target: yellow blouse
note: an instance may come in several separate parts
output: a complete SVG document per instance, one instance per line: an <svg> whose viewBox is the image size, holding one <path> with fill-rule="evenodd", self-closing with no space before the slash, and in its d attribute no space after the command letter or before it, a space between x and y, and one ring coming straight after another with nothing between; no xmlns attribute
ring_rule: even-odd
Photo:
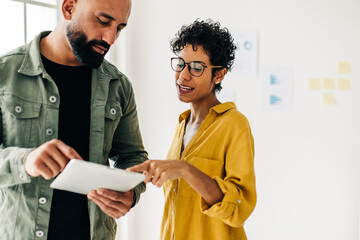
<svg viewBox="0 0 360 240"><path fill-rule="evenodd" d="M243 226L245 221L253 211L256 203L255 175L254 170L254 143L249 124L247 118L237 110L234 102L227 102L213 107L195 135L181 153L185 125L190 115L190 110L181 114L172 144L167 155L167 159L182 159L204 172L216 181L224 195L222 201L210 206L183 178L165 182L163 186L165 197L165 203L161 229L161 240L241 240L247 239Z"/></svg>

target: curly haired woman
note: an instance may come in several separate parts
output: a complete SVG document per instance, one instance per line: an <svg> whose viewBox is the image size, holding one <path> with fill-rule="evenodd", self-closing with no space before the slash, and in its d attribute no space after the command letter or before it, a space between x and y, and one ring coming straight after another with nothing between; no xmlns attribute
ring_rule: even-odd
<svg viewBox="0 0 360 240"><path fill-rule="evenodd" d="M242 240L247 239L244 229L244 223L254 209L256 202L256 195L254 165L254 143L249 124L247 118L237 110L233 102L222 103L217 99L216 92L221 90L221 81L233 65L236 49L229 31L218 23L211 20L203 21L197 20L190 25L182 27L171 43L172 50L176 56L171 59L171 65L175 73L175 83L179 100L186 103L190 103L190 109L180 115L178 125L166 160L149 160L128 170L142 172L146 175L145 182L150 182L159 187L163 185L165 201L161 233L161 240L236 240Z"/></svg>

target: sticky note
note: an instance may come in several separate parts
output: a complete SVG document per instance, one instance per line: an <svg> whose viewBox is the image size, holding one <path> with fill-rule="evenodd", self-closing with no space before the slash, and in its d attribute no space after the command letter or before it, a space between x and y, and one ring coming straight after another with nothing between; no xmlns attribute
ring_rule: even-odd
<svg viewBox="0 0 360 240"><path fill-rule="evenodd" d="M342 73L347 74L351 72L351 66L350 62L344 61L340 61L338 64L338 69L339 73Z"/></svg>
<svg viewBox="0 0 360 240"><path fill-rule="evenodd" d="M320 90L321 87L320 80L319 78L311 78L313 79L309 79L308 82L308 86L309 90Z"/></svg>
<svg viewBox="0 0 360 240"><path fill-rule="evenodd" d="M350 79L344 78L340 78L342 79L338 79L338 89L341 90L350 90Z"/></svg>
<svg viewBox="0 0 360 240"><path fill-rule="evenodd" d="M323 93L323 104L328 105L335 105L335 95L332 93Z"/></svg>
<svg viewBox="0 0 360 240"><path fill-rule="evenodd" d="M323 79L323 89L328 90L334 90L335 88L335 83L334 79L330 79L330 78L328 79Z"/></svg>

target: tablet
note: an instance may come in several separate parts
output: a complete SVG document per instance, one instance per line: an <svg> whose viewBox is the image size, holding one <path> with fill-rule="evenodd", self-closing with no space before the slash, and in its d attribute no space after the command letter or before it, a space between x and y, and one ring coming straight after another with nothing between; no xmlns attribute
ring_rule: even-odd
<svg viewBox="0 0 360 240"><path fill-rule="evenodd" d="M145 178L144 174L124 170L103 165L82 160L72 159L66 166L62 172L57 176L51 184L50 187L57 189L83 194L88 194L92 190L103 188L122 192L126 192L133 188L144 180Z"/></svg>

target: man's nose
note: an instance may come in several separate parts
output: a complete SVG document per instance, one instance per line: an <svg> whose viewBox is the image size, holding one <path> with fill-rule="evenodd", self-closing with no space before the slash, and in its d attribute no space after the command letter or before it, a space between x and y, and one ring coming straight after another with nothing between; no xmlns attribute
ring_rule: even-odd
<svg viewBox="0 0 360 240"><path fill-rule="evenodd" d="M115 30L111 28L108 29L103 33L102 40L109 44L110 46L113 45L117 38L119 34L119 33L116 28L116 30Z"/></svg>

